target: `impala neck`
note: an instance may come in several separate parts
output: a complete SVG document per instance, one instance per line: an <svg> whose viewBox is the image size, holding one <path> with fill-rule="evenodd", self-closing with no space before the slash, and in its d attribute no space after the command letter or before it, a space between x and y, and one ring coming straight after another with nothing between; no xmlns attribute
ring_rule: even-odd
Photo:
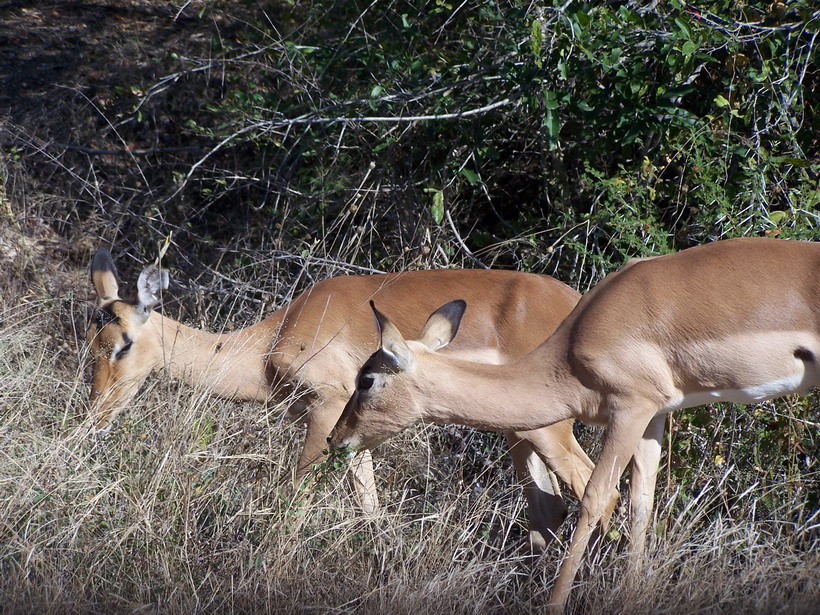
<svg viewBox="0 0 820 615"><path fill-rule="evenodd" d="M529 356L514 363L501 365L489 365L448 358L427 366L429 374L419 379L429 384L433 389L418 392L418 396L431 401L424 409L425 419L439 424L448 423L464 424L481 429L500 431L505 430L523 431L537 429L574 416L577 411L597 406L597 394L583 385L572 375L568 366L553 353L541 352L540 348Z"/></svg>
<svg viewBox="0 0 820 615"><path fill-rule="evenodd" d="M164 316L157 312L152 312L147 326L152 326L158 338L158 364L168 367L172 376L181 379L194 386L201 387L220 397L248 400L264 400L268 397L269 387L266 375L266 360L272 343L270 323L260 323L235 332L218 334L195 329Z"/></svg>

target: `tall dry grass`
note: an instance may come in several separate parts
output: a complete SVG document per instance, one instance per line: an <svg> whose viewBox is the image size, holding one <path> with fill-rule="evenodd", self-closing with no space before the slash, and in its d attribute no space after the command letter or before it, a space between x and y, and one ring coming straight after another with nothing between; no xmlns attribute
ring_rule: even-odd
<svg viewBox="0 0 820 615"><path fill-rule="evenodd" d="M4 613L413 613L540 613L564 546L558 543L534 563L521 550L525 537L521 497L496 439L467 431L427 428L399 437L375 452L383 512L367 518L358 511L342 469L328 471L311 490L294 494L287 482L302 434L300 428L283 421L281 408L223 401L160 376L152 379L105 439L91 436L87 417L87 359L82 338L86 305L71 298L43 299L46 293L18 292L9 286L3 297L0 336L0 609ZM820 598L820 556L817 512L802 508L799 497L764 517L755 513L756 488L735 499L728 514L718 479L705 483L692 500L673 490L662 499L644 570L629 576L621 541L608 541L573 597L572 608L578 613L815 613Z"/></svg>

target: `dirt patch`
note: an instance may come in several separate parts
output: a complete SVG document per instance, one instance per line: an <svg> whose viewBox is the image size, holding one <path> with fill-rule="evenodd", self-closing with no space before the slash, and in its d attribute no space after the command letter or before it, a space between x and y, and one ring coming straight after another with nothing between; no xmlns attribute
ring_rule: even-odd
<svg viewBox="0 0 820 615"><path fill-rule="evenodd" d="M175 177L184 172L208 149L209 141L186 126L188 120L200 121L209 104L224 95L217 71L200 70L218 57L217 47L230 43L244 31L245 22L230 15L248 13L242 2L163 2L152 0L101 0L90 2L0 0L0 201L6 204L0 216L10 232L19 233L39 242L41 234L51 231L62 245L57 251L76 266L86 266L88 246L97 246L123 235L132 240L146 234L146 222L157 221L156 201L173 190ZM9 239L0 254L1 259L20 252ZM171 74L176 76L153 90L149 89ZM122 247L140 253L132 242ZM180 196L172 206L182 208Z"/></svg>
<svg viewBox="0 0 820 615"><path fill-rule="evenodd" d="M115 107L128 102L138 102L140 88L155 81L171 68L176 57L197 56L207 51L211 33L220 27L229 29L223 14L209 14L208 18L196 17L202 3L189 3L181 9L169 3L127 0L101 0L97 2L35 2L13 1L0 5L0 105L10 123L25 128L31 135L44 140L83 136L83 127L95 129L109 126L122 117L124 109ZM135 93L131 100L126 96L130 91Z"/></svg>
<svg viewBox="0 0 820 615"><path fill-rule="evenodd" d="M200 1L174 3L145 0L52 1L16 0L0 3L0 261L4 286L22 294L33 292L44 297L58 297L87 286L85 269L93 249L145 221L145 210L168 183L174 168L185 168L199 152L198 138L181 125L203 107L208 95L220 96L219 90L208 90L208 75L180 79L147 102L142 92L164 76L202 65L211 55L212 42L239 33L242 23L227 16L226 8L241 9L237 3L223 2L217 9ZM141 149L152 149L151 158L133 154Z"/></svg>

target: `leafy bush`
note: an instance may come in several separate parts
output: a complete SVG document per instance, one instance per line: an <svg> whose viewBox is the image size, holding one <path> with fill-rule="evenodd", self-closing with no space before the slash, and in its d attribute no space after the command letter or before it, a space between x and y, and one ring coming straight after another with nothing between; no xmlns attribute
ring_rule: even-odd
<svg viewBox="0 0 820 615"><path fill-rule="evenodd" d="M489 263L555 272L586 287L627 257L660 253L721 237L758 234L807 238L817 235L816 94L811 87L817 19L808 3L664 3L643 9L630 3L598 4L556 2L527 11L528 4L479 2L456 6L443 2L367 3L324 1L282 7L269 17L275 26L254 30L252 74L237 62L228 96L213 108L215 126L207 134L253 145L256 160L251 200L268 216L285 218L290 236L322 236L335 243L363 222L363 210L382 243L363 243L369 266L393 267L406 249L453 236L443 214L451 213L469 248ZM212 181L211 194L224 198L237 187Z"/></svg>

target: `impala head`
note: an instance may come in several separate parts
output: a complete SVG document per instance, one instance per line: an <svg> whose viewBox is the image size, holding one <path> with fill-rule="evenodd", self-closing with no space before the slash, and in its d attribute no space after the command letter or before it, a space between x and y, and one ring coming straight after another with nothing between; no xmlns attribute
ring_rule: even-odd
<svg viewBox="0 0 820 615"><path fill-rule="evenodd" d="M332 448L371 448L425 419L424 407L417 401L424 396L414 394L415 381L435 377L425 373L425 358L435 351L449 344L456 334L466 307L466 302L457 299L436 310L428 319L418 341L405 340L395 325L375 308L372 300L371 306L375 314L380 338L380 348L367 361L357 375L355 391L345 408L328 441Z"/></svg>
<svg viewBox="0 0 820 615"><path fill-rule="evenodd" d="M87 332L87 337L94 362L92 387L90 397L94 425L97 430L103 431L108 429L112 420L130 400L148 375L162 359L161 346L156 330L147 324L153 307L160 301L160 292L168 286L168 276L166 272L153 265L143 270L138 280L136 303L120 299L115 265L108 250L100 248L94 256L90 268L91 279L97 294L95 311Z"/></svg>

